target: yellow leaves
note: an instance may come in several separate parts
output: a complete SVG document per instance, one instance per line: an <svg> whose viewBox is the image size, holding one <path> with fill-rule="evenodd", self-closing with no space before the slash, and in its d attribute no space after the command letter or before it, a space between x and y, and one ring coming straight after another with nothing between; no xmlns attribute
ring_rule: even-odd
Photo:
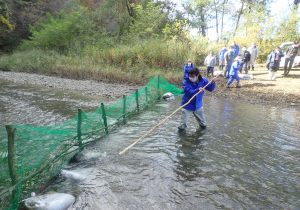
<svg viewBox="0 0 300 210"><path fill-rule="evenodd" d="M0 23L2 23L4 25L11 31L15 28L15 25L11 24L8 19L9 18L6 18L2 15L0 15Z"/></svg>

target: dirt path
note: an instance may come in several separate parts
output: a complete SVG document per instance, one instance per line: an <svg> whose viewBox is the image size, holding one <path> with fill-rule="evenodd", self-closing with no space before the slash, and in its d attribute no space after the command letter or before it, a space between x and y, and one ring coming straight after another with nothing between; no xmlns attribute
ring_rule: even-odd
<svg viewBox="0 0 300 210"><path fill-rule="evenodd" d="M289 77L282 77L283 69L276 72L277 77L276 81L268 81L268 71L264 67L260 66L259 68L254 71L250 71L249 74L253 74L254 80L241 80L242 88L229 88L225 88L226 80L219 82L219 87L216 95L221 96L228 97L234 99L240 99L248 101L251 103L265 103L275 105L285 105L300 106L300 69L291 70Z"/></svg>

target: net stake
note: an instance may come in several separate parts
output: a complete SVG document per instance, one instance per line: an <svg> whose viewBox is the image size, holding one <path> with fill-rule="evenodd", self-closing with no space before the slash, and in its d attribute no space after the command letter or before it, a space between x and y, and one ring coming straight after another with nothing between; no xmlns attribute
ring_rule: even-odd
<svg viewBox="0 0 300 210"><path fill-rule="evenodd" d="M107 134L108 134L107 118L106 116L104 104L102 102L101 104L102 116L105 128L106 135Z"/></svg>
<svg viewBox="0 0 300 210"><path fill-rule="evenodd" d="M126 122L126 95L123 95L123 121L125 125Z"/></svg>
<svg viewBox="0 0 300 210"><path fill-rule="evenodd" d="M78 140L80 151L83 150L82 140L81 136L82 136L81 128L82 122L82 110L80 109L78 109L78 114L77 129L77 134Z"/></svg>
<svg viewBox="0 0 300 210"><path fill-rule="evenodd" d="M8 136L8 163L10 178L11 176L12 185L14 185L17 183L16 166L16 156L15 139L15 131L17 130L10 125L5 125Z"/></svg>
<svg viewBox="0 0 300 210"><path fill-rule="evenodd" d="M160 100L160 96L161 98L160 93L160 75L158 75L157 80L157 88L158 96L157 100Z"/></svg>
<svg viewBox="0 0 300 210"><path fill-rule="evenodd" d="M135 92L136 104L137 108L137 112L139 112L140 111L139 106L139 94L137 89Z"/></svg>

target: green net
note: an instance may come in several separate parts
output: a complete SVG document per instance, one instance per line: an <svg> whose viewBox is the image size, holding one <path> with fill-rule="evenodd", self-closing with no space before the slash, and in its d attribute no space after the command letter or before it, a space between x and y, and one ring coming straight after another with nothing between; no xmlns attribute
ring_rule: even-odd
<svg viewBox="0 0 300 210"><path fill-rule="evenodd" d="M182 90L171 84L165 79L159 76L155 76L143 87L134 92L130 95L123 97L111 104L107 105L102 104L94 112L85 112L81 110L72 118L60 124L45 126L23 125L10 125L15 129L14 134L14 152L8 153L8 143L7 132L4 128L0 128L0 209L17 209L20 201L28 196L33 191L37 192L42 190L46 185L49 180L59 173L62 168L71 158L77 152L87 144L100 138L107 134L113 129L120 124L125 123L127 118L131 115L139 112L157 101L163 93L170 92L176 95L181 94Z"/></svg>

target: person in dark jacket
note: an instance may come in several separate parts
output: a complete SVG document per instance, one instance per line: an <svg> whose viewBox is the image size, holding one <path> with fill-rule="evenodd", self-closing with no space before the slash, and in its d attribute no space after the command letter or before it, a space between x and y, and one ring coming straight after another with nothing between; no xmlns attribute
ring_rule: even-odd
<svg viewBox="0 0 300 210"><path fill-rule="evenodd" d="M243 68L245 72L245 74L248 74L248 70L250 69L250 63L251 55L249 51L248 51L246 47L243 47L242 52L243 50L242 62L243 60ZM242 69L242 67L240 70L241 73Z"/></svg>
<svg viewBox="0 0 300 210"><path fill-rule="evenodd" d="M189 113L193 113L194 116L202 129L206 129L206 122L203 110L203 104L202 99L204 94L204 90L203 87L209 83L208 79L201 76L200 72L198 68L192 68L188 73L188 80L184 80L183 83L182 87L184 91L184 95L182 96L182 100L181 105L183 105L189 101L194 95L200 91L201 91L192 101L185 106L183 108L181 118L181 123L178 129L182 131L186 129L187 128L187 124L188 118ZM205 89L205 90L212 91L215 89L216 85L214 80L212 80L212 81Z"/></svg>
<svg viewBox="0 0 300 210"><path fill-rule="evenodd" d="M269 80L275 80L276 78L276 72L279 68L280 63L281 59L284 55L282 52L280 47L277 47L272 51L268 57L267 66L268 66L269 74Z"/></svg>
<svg viewBox="0 0 300 210"><path fill-rule="evenodd" d="M284 74L282 75L286 76L288 75L291 69L295 58L297 54L299 49L299 45L297 41L295 41L293 45L289 47L286 53L284 67Z"/></svg>
<svg viewBox="0 0 300 210"><path fill-rule="evenodd" d="M187 80L188 78L188 72L195 67L194 64L193 64L191 59L188 59L187 63L184 65L183 69L183 73L184 77L183 75L184 80Z"/></svg>

